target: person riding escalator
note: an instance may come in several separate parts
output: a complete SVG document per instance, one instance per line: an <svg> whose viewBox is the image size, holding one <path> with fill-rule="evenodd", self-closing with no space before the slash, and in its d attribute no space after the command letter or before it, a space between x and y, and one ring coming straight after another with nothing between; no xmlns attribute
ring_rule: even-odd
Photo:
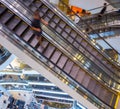
<svg viewBox="0 0 120 109"><path fill-rule="evenodd" d="M40 17L39 12L40 11L35 11L33 16L33 20L31 26L32 24L32 28L34 32L34 34L39 38L37 38L41 46L42 46L43 36L42 38L42 33L41 22L46 25L48 25L48 22L47 22L43 19Z"/></svg>

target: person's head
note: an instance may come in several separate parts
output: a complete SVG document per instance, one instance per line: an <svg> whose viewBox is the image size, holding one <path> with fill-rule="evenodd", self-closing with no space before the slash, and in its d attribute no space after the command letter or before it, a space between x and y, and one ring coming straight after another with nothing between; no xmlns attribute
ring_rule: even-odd
<svg viewBox="0 0 120 109"><path fill-rule="evenodd" d="M84 10L83 8L82 13L85 14L86 12L85 8Z"/></svg>
<svg viewBox="0 0 120 109"><path fill-rule="evenodd" d="M77 11L76 14L79 14L79 11Z"/></svg>
<svg viewBox="0 0 120 109"><path fill-rule="evenodd" d="M108 5L106 4L108 3L104 3L104 6Z"/></svg>
<svg viewBox="0 0 120 109"><path fill-rule="evenodd" d="M36 10L33 15L33 16L35 19L39 19L40 17L39 12L40 11Z"/></svg>

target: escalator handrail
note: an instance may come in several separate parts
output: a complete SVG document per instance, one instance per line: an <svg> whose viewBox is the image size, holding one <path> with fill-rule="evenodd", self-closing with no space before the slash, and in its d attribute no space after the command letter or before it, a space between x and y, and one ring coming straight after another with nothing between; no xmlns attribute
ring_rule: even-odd
<svg viewBox="0 0 120 109"><path fill-rule="evenodd" d="M118 19L115 17L119 15L120 17L120 13L116 12L118 11L114 11L112 12L106 13L102 15L102 18L106 17L106 23L107 21L107 17L109 16L113 18L114 18ZM93 14L89 16L84 16L81 18L85 21L86 20L98 18L98 14ZM80 20L78 24L82 22Z"/></svg>
<svg viewBox="0 0 120 109"><path fill-rule="evenodd" d="M103 8L105 6L101 6L87 10L91 12L92 11ZM110 6L117 4L120 4L120 2L114 2L116 3L111 3L107 4L107 7ZM108 12L107 10L106 12Z"/></svg>
<svg viewBox="0 0 120 109"><path fill-rule="evenodd" d="M94 33L98 35L105 43L109 45L109 47L111 47L116 53L120 55L120 53L116 50L105 40L104 39L104 38L100 36L97 32L95 32L93 28L87 23L79 16L72 10L69 8L69 6L61 0L58 0L61 2L69 9L72 11L70 12L73 12L75 16L79 17L82 22L85 22L83 23L87 25L87 27L89 27L92 31L93 29ZM114 62L119 63L117 62L116 62L113 58ZM106 53L103 54L107 55L109 57ZM52 3L51 5L53 6ZM61 13L62 13L62 12L61 11ZM70 19L69 18L69 20L70 20ZM79 26L79 28L80 28L80 27ZM107 57L106 56L106 58L107 58ZM112 61L111 60L111 62L112 62Z"/></svg>
<svg viewBox="0 0 120 109"><path fill-rule="evenodd" d="M113 73L113 76L112 75L111 76L105 73L105 74L103 74L104 76L105 74L108 75L111 79L114 80L114 82L116 82L118 84L120 83L117 80L115 80L115 78L111 78L114 77L114 73ZM109 86L109 84L108 83L106 83L106 81L101 78L101 79L103 83L106 83ZM28 16L27 19L29 19L31 21L31 19ZM25 10L27 9L28 11L29 12L28 8L25 9ZM52 28L46 27L50 29ZM31 14L33 13L30 11ZM20 5L22 5L21 3ZM23 6L24 9L24 6ZM90 71L93 72L93 71ZM17 1L18 2L18 1ZM19 16L20 17L20 16ZM52 30L53 31L53 30ZM69 52L69 51L68 52ZM117 76L117 75L116 75ZM112 76L112 77L111 77Z"/></svg>

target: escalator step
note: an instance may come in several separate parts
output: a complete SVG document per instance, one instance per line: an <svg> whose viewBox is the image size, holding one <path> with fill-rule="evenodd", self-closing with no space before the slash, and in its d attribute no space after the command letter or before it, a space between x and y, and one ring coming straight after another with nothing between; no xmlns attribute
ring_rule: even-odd
<svg viewBox="0 0 120 109"><path fill-rule="evenodd" d="M30 43L31 46L35 47L37 44L38 43L40 42L38 41L37 37L36 35Z"/></svg>
<svg viewBox="0 0 120 109"><path fill-rule="evenodd" d="M0 6L0 16L6 9L1 3Z"/></svg>
<svg viewBox="0 0 120 109"><path fill-rule="evenodd" d="M70 74L74 79L76 77L79 70L79 67L75 65L74 65L70 73Z"/></svg>
<svg viewBox="0 0 120 109"><path fill-rule="evenodd" d="M39 9L40 6L42 6L42 2L41 2L38 0L34 0L35 7L36 5Z"/></svg>
<svg viewBox="0 0 120 109"><path fill-rule="evenodd" d="M96 96L99 96L100 92L102 92L101 89L102 89L100 85L97 83L93 92Z"/></svg>
<svg viewBox="0 0 120 109"><path fill-rule="evenodd" d="M71 30L71 35L70 33L71 37L76 38L77 34L76 32L72 31Z"/></svg>
<svg viewBox="0 0 120 109"><path fill-rule="evenodd" d="M0 20L3 21L1 22L5 24L13 15L14 14L9 11L5 11L3 15L1 17L0 15Z"/></svg>
<svg viewBox="0 0 120 109"><path fill-rule="evenodd" d="M53 20L57 25L60 20L60 18L56 16L55 17L54 15Z"/></svg>
<svg viewBox="0 0 120 109"><path fill-rule="evenodd" d="M56 30L59 34L60 33L62 32L62 29L59 27L57 27Z"/></svg>
<svg viewBox="0 0 120 109"><path fill-rule="evenodd" d="M62 55L59 60L57 64L60 68L63 68L65 66L66 62L68 59L66 56Z"/></svg>
<svg viewBox="0 0 120 109"><path fill-rule="evenodd" d="M80 45L76 42L74 42L73 45L77 48L79 48Z"/></svg>
<svg viewBox="0 0 120 109"><path fill-rule="evenodd" d="M55 63L57 63L57 62L60 57L62 53L60 51L56 50L51 58L51 61Z"/></svg>
<svg viewBox="0 0 120 109"><path fill-rule="evenodd" d="M82 45L86 48L87 48L87 45L88 43L84 41L82 41L81 44Z"/></svg>
<svg viewBox="0 0 120 109"><path fill-rule="evenodd" d="M67 71L65 72L70 73L71 70L74 64L71 60L68 60L66 64L65 63L64 71Z"/></svg>
<svg viewBox="0 0 120 109"><path fill-rule="evenodd" d="M83 70L79 70L78 74L77 74L76 79L80 84L86 75L84 71Z"/></svg>
<svg viewBox="0 0 120 109"><path fill-rule="evenodd" d="M46 6L42 5L40 8L41 11L45 13L47 13L48 9Z"/></svg>
<svg viewBox="0 0 120 109"><path fill-rule="evenodd" d="M90 81L90 78L92 78L88 75L86 75L82 81L82 84L85 85L83 86L87 88Z"/></svg>
<svg viewBox="0 0 120 109"><path fill-rule="evenodd" d="M49 22L49 25L53 28L55 28L56 24L53 22Z"/></svg>
<svg viewBox="0 0 120 109"><path fill-rule="evenodd" d="M47 41L43 41L42 43L43 49L40 45L37 49L38 51L42 53L43 51L47 49L47 47L49 44L49 42Z"/></svg>
<svg viewBox="0 0 120 109"><path fill-rule="evenodd" d="M103 101L106 95L107 90L103 88L102 89L102 95L100 97L101 101L102 99Z"/></svg>
<svg viewBox="0 0 120 109"><path fill-rule="evenodd" d="M55 49L55 47L51 45L49 45L44 53L44 54L47 58L51 58L50 57L53 53Z"/></svg>
<svg viewBox="0 0 120 109"><path fill-rule="evenodd" d="M88 88L92 93L95 88L96 82L96 81L92 79L91 79L89 83Z"/></svg>
<svg viewBox="0 0 120 109"><path fill-rule="evenodd" d="M76 39L77 42L80 43L81 43L82 39L81 37L77 36Z"/></svg>
<svg viewBox="0 0 120 109"><path fill-rule="evenodd" d="M63 28L67 25L62 21L60 21L59 25L62 29Z"/></svg>
<svg viewBox="0 0 120 109"><path fill-rule="evenodd" d="M31 31L29 28L29 30L25 32L22 36L24 40L28 42L28 41L33 35L32 29Z"/></svg>
<svg viewBox="0 0 120 109"><path fill-rule="evenodd" d="M69 35L65 32L62 32L62 36L66 39L68 36Z"/></svg>
<svg viewBox="0 0 120 109"><path fill-rule="evenodd" d="M32 4L29 6L30 8L33 12L37 10L37 8Z"/></svg>
<svg viewBox="0 0 120 109"><path fill-rule="evenodd" d="M21 20L17 17L15 17L11 19L7 24L8 28L12 30L19 24Z"/></svg>
<svg viewBox="0 0 120 109"><path fill-rule="evenodd" d="M16 34L20 36L21 36L21 34L25 31L28 26L28 25L23 22L21 22L15 29Z"/></svg>
<svg viewBox="0 0 120 109"><path fill-rule="evenodd" d="M71 32L71 28L68 26L66 26L64 30L69 34Z"/></svg>
<svg viewBox="0 0 120 109"><path fill-rule="evenodd" d="M69 37L68 38L67 40L71 43L73 43L74 39L73 41L73 38Z"/></svg>
<svg viewBox="0 0 120 109"><path fill-rule="evenodd" d="M50 11L48 11L47 14L48 17L51 18L54 16L54 13Z"/></svg>

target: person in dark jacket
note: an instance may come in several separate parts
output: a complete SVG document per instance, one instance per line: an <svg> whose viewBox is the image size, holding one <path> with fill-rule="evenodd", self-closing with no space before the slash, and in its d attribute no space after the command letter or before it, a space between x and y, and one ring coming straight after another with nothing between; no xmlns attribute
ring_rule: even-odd
<svg viewBox="0 0 120 109"><path fill-rule="evenodd" d="M35 35L37 36L40 44L42 47L42 44L43 38L41 34L42 34L41 22L46 25L48 25L48 22L47 22L43 19L40 17L39 12L40 11L35 11L33 16L33 20L31 25Z"/></svg>
<svg viewBox="0 0 120 109"><path fill-rule="evenodd" d="M104 3L104 7L102 9L99 14L99 17L103 17L102 16L105 12L107 9L107 3Z"/></svg>

